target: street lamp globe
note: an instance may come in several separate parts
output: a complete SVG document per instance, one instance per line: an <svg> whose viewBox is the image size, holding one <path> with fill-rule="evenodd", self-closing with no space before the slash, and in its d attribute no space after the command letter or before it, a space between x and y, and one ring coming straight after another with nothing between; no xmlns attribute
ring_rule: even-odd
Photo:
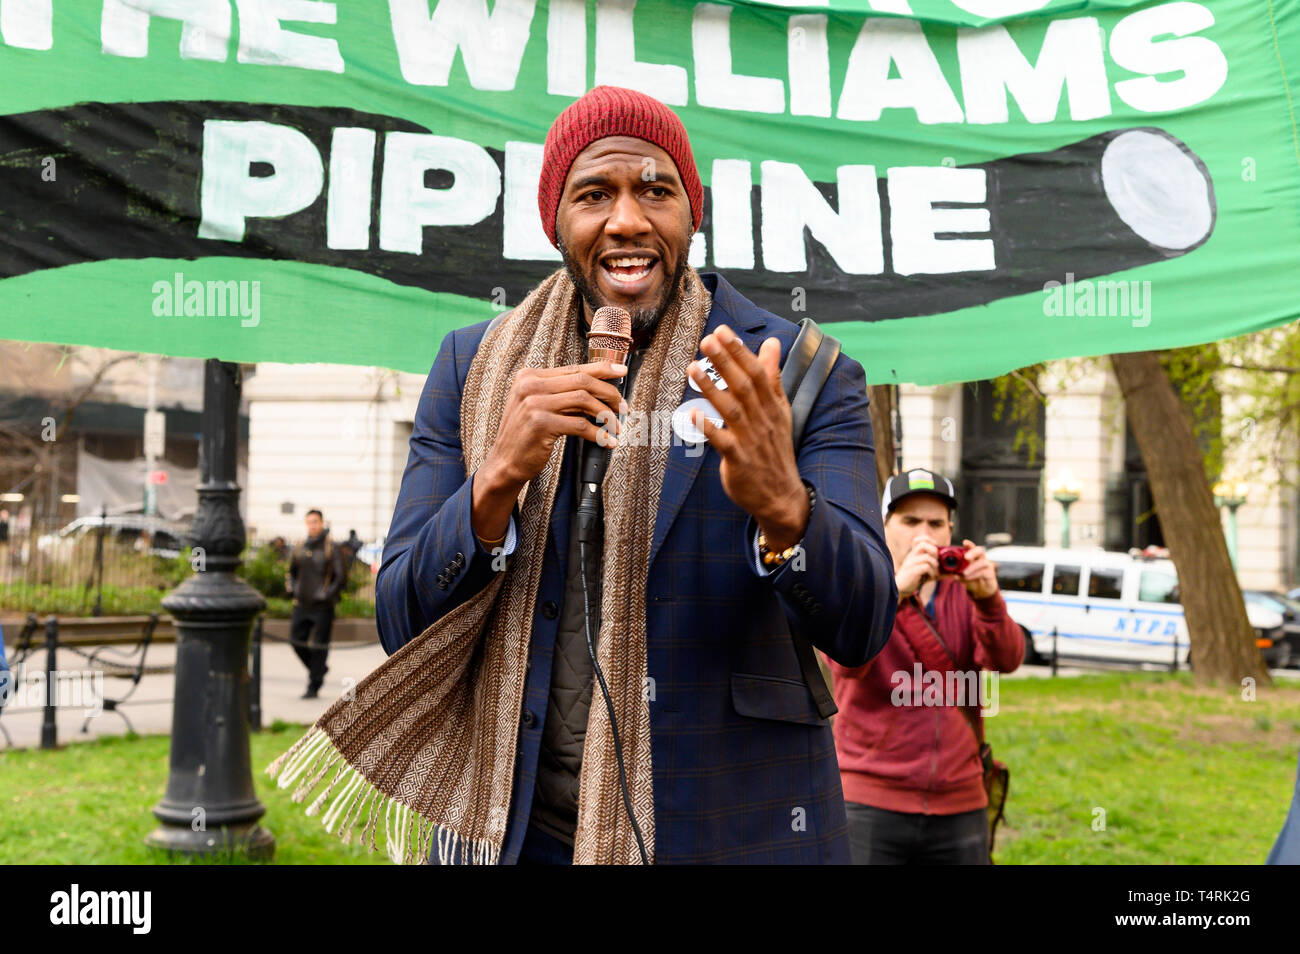
<svg viewBox="0 0 1300 954"><path fill-rule="evenodd" d="M1062 517L1061 548L1070 549L1070 522L1069 507L1080 498L1082 488L1079 481L1068 468L1062 468L1054 479L1049 481L1047 489L1052 496L1062 507Z"/></svg>

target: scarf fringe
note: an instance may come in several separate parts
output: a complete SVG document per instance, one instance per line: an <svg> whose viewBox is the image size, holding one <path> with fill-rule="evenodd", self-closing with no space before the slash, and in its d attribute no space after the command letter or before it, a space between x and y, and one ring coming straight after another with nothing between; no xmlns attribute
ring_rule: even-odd
<svg viewBox="0 0 1300 954"><path fill-rule="evenodd" d="M440 864L499 864L500 848L486 839L468 840L452 829L422 815L396 799L387 797L345 760L328 734L315 726L264 770L285 790L298 783L291 794L291 800L299 803L316 794L306 810L306 815L318 815L327 832L337 835L344 844L350 844L354 830L361 824L357 842L371 851L377 850L376 837L382 808L385 852L396 865L422 864L430 855L436 842ZM338 770L319 793L313 793L341 760Z"/></svg>
<svg viewBox="0 0 1300 954"><path fill-rule="evenodd" d="M324 792L320 794L317 798L306 810L306 814L310 816L319 813L322 804L333 791L341 778L347 773L348 767L346 764L340 767L334 778L329 784ZM321 776L316 776L316 781L312 783L313 787L319 780ZM328 770L328 766L322 771L321 775Z"/></svg>
<svg viewBox="0 0 1300 954"><path fill-rule="evenodd" d="M452 829L440 826L434 826L434 836L437 840L439 863L443 865L498 865L500 852L498 847L486 839L474 840L465 839Z"/></svg>
<svg viewBox="0 0 1300 954"><path fill-rule="evenodd" d="M344 820L340 836L344 844L350 844L352 835L352 828L369 803L373 800L375 794L373 790L367 790L362 798L354 800Z"/></svg>
<svg viewBox="0 0 1300 954"><path fill-rule="evenodd" d="M304 781L300 787L299 791L307 791L318 786L331 767L341 760L341 755L335 752L331 757L319 764L319 769L308 781ZM317 805L332 791L339 779L346 770L345 766L340 768L334 779L330 782L325 791L313 804ZM304 800L295 794L293 800L298 801ZM309 807L307 814L314 814Z"/></svg>

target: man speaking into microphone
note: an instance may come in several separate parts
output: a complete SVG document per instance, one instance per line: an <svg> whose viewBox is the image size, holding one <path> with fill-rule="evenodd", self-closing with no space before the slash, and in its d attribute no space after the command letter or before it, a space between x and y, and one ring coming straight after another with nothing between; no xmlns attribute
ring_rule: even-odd
<svg viewBox="0 0 1300 954"><path fill-rule="evenodd" d="M779 369L799 329L745 299L723 277L688 266L689 245L703 215L703 191L684 126L668 106L633 90L598 86L561 112L547 135L538 198L542 224L565 264L502 317L446 335L419 402L409 457L376 585L377 628L389 655L418 640L461 653L458 664L412 670L446 706L422 717L453 741L431 744L417 784L442 787L421 802L442 805L432 863L848 863L849 844L834 742L791 637L796 632L845 667L861 666L884 647L898 602L893 567L883 539L864 374L859 363L841 354L819 394L797 449Z"/></svg>

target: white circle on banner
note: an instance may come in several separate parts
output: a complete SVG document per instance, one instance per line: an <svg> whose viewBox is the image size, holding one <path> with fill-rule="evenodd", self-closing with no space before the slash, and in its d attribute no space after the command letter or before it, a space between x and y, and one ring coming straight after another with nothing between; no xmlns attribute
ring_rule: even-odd
<svg viewBox="0 0 1300 954"><path fill-rule="evenodd" d="M1208 175L1195 157L1166 135L1136 128L1117 135L1106 147L1101 160L1102 185L1107 197L1119 218L1140 237L1155 246L1173 250L1185 250L1203 241L1214 227L1215 208Z"/></svg>
<svg viewBox="0 0 1300 954"><path fill-rule="evenodd" d="M700 409L706 419L719 428L724 427L724 421L716 409L706 398L695 398L685 402L674 411L671 419L673 430L682 441L688 444L698 444L707 440L706 436L691 420L692 411Z"/></svg>
<svg viewBox="0 0 1300 954"><path fill-rule="evenodd" d="M701 368L704 373L713 383L718 390L726 390L728 386L725 380L712 364L709 358L705 357L697 360ZM688 374L688 383L691 388L697 392L701 392L701 388L696 382L693 377Z"/></svg>

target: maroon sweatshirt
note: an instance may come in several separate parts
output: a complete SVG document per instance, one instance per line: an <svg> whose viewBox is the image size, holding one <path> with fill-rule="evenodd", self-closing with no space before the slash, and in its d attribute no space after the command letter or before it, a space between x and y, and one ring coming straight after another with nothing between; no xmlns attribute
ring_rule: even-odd
<svg viewBox="0 0 1300 954"><path fill-rule="evenodd" d="M828 659L834 678L834 695L839 711L833 723L845 800L904 813L953 814L986 807L982 768L970 722L955 704L957 687L963 687L968 703L978 704L980 697L972 692L981 669L1004 673L1016 670L1024 656L1024 638L1020 627L1010 618L1000 592L980 601L973 600L959 581L947 577L938 583L934 598L935 618L930 621L957 661L956 673L975 673L962 677L944 675L954 668L928 626L920 600L914 596L900 604L891 635L884 649L865 666L848 669Z"/></svg>

